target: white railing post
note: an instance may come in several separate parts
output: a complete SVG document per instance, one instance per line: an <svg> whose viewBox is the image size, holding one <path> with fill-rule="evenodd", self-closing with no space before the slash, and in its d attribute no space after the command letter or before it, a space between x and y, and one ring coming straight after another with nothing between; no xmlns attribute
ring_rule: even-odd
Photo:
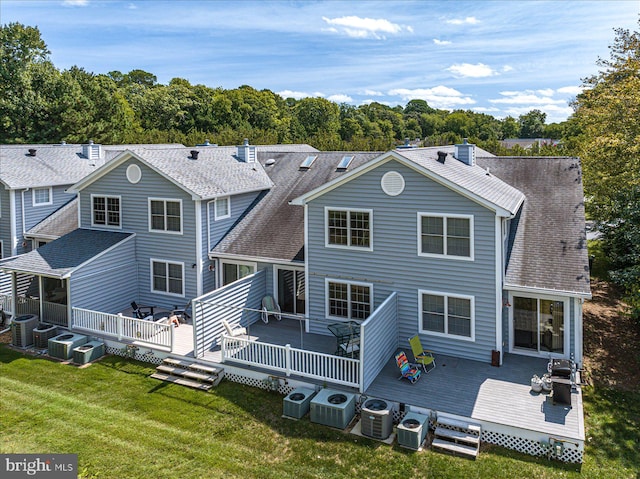
<svg viewBox="0 0 640 479"><path fill-rule="evenodd" d="M170 350L172 353L174 349L175 337L175 326L172 322L170 325Z"/></svg>
<svg viewBox="0 0 640 479"><path fill-rule="evenodd" d="M286 376L290 376L291 374L291 363L292 365L291 356L291 348L290 344L286 344L285 347L285 370Z"/></svg>
<svg viewBox="0 0 640 479"><path fill-rule="evenodd" d="M123 335L123 317L121 313L118 313L117 318L116 325L116 329L117 335L119 340L121 340Z"/></svg>

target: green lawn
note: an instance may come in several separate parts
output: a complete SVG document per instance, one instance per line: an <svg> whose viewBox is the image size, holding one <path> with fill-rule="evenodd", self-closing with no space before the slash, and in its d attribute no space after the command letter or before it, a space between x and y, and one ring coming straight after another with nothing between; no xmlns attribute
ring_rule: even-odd
<svg viewBox="0 0 640 479"><path fill-rule="evenodd" d="M418 453L355 436L309 422L308 418L296 421L281 418L283 396L227 381L208 393L159 382L149 377L154 369L149 365L111 356L84 369L16 352L2 345L0 349L0 453L78 453L81 478L279 478L502 478L635 478L640 466L639 400L637 396L616 394L611 391L586 390L587 435L590 439L581 473L575 471L578 467L529 457L496 447L484 448L477 461L472 461L429 451Z"/></svg>

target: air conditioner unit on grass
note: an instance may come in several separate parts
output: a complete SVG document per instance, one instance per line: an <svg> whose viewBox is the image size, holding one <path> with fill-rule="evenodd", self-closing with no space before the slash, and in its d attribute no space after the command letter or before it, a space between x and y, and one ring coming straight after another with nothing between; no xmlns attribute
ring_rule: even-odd
<svg viewBox="0 0 640 479"><path fill-rule="evenodd" d="M64 333L48 340L48 355L55 358L62 359L70 359L73 353L73 349L86 343L88 340L87 336L73 333Z"/></svg>
<svg viewBox="0 0 640 479"><path fill-rule="evenodd" d="M341 429L345 429L355 415L355 395L351 393L328 389L323 389L311 400L310 409L310 416L311 422L317 423Z"/></svg>
<svg viewBox="0 0 640 479"><path fill-rule="evenodd" d="M388 438L391 434L393 430L393 412L391 407L386 401L379 399L367 399L361 409L361 431L363 435L383 440Z"/></svg>
<svg viewBox="0 0 640 479"><path fill-rule="evenodd" d="M33 344L33 331L38 323L38 316L33 314L26 314L15 317L11 324L12 338L12 345L21 348L25 348Z"/></svg>
<svg viewBox="0 0 640 479"><path fill-rule="evenodd" d="M412 412L408 412L397 427L397 437L399 445L411 449L418 450L421 446L428 432L429 426L429 417L422 414Z"/></svg>
<svg viewBox="0 0 640 479"><path fill-rule="evenodd" d="M309 412L311 400L315 395L315 390L301 387L296 389L284 398L283 405L283 416L299 419L306 415Z"/></svg>
<svg viewBox="0 0 640 479"><path fill-rule="evenodd" d="M48 340L56 336L57 336L57 326L52 324L44 323L39 323L36 328L33 329L33 343L35 348L44 349L48 347Z"/></svg>
<svg viewBox="0 0 640 479"><path fill-rule="evenodd" d="M86 343L73 349L73 362L79 364L86 364L99 358L103 356L105 352L105 344L101 341L90 341Z"/></svg>

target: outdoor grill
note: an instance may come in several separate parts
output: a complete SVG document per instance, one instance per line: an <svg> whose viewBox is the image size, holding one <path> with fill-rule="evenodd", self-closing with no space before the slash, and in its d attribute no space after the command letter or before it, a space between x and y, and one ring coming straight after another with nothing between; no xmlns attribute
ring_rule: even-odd
<svg viewBox="0 0 640 479"><path fill-rule="evenodd" d="M572 370L572 361L565 359L552 359L551 361L550 372L552 376L570 379Z"/></svg>
<svg viewBox="0 0 640 479"><path fill-rule="evenodd" d="M549 369L551 374L553 397L554 404L560 404L571 405L571 395L572 381L571 379L573 364L571 360L563 359L551 359L549 365Z"/></svg>

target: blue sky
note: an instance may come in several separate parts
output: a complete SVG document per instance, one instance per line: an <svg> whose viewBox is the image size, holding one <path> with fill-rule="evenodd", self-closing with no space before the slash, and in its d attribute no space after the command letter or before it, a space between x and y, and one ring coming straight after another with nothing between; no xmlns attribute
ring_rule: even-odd
<svg viewBox="0 0 640 479"><path fill-rule="evenodd" d="M638 29L640 0L606 1L453 1L266 1L46 0L0 0L0 23L18 22L38 27L51 52L53 63L62 70L77 65L95 73L140 69L153 73L164 85L176 76L197 84L230 89L243 85L271 90L285 97L321 96L331 100L356 105L375 101L393 106L404 105L411 99L424 99L433 107L447 109L469 109L498 117L517 116L536 108L546 112L548 122L565 120L572 112L568 103L579 91L581 79L597 72L596 58L608 56L608 48L614 37L613 28Z"/></svg>

